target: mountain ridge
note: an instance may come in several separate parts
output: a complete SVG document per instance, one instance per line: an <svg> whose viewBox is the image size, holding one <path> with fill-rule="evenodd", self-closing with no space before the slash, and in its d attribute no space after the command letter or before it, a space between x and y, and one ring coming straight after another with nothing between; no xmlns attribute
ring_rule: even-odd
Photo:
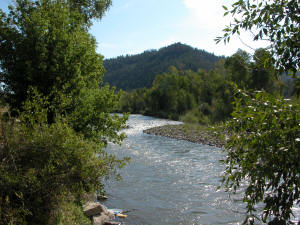
<svg viewBox="0 0 300 225"><path fill-rule="evenodd" d="M148 88L152 86L152 83L156 75L167 72L171 65L181 70L191 70L196 71L200 69L207 71L213 68L214 64L225 56L217 56L204 50L197 49L185 44L179 42L156 50L147 50L142 53L134 55L119 56L119 57L104 60L104 66L106 70L103 79L104 83L108 83L112 86L116 86L117 89L129 90L147 87Z"/></svg>

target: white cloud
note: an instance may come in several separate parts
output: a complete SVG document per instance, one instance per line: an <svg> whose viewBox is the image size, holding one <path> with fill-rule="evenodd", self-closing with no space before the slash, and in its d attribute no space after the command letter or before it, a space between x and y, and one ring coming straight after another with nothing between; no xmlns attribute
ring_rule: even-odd
<svg viewBox="0 0 300 225"><path fill-rule="evenodd" d="M189 27L194 27L206 29L214 29L218 27L224 27L229 21L230 23L230 18L223 17L224 11L222 7L224 0L210 0L206 1L196 0L183 0L184 6L189 10L190 14L188 18L187 17L185 21L183 21L182 25Z"/></svg>
<svg viewBox="0 0 300 225"><path fill-rule="evenodd" d="M240 48L252 53L255 52L252 50L261 47L267 47L269 43L261 41L253 41L253 37L250 33L246 32L241 32L240 38L237 36L233 36L228 44L224 45L224 43L216 44L214 40L217 36L222 36L224 27L230 24L232 18L229 16L224 17L224 10L222 5L230 6L234 0L210 0L206 1L200 0L181 0L189 13L189 16L180 22L180 27L186 31L181 33L192 34L194 35L188 35L182 38L187 43L195 47L201 48L214 53L218 55L230 55L236 52L238 48ZM251 48L247 47L250 46Z"/></svg>

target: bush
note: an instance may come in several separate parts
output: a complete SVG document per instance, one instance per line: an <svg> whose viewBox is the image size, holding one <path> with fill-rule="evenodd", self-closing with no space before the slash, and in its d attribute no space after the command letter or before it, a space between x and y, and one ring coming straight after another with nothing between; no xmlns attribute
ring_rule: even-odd
<svg viewBox="0 0 300 225"><path fill-rule="evenodd" d="M226 128L229 132L230 136L226 146L227 157L224 162L227 164L224 179L226 189L235 192L245 181L246 187L244 195L244 200L247 204L247 209L248 215L245 222L253 224L254 213L257 203L264 202L264 208L261 216L263 222L273 219L287 221L291 219L292 212L292 208L295 204L299 206L300 184L300 105L291 103L289 99L282 99L282 97L268 94L264 92L258 92L255 94L251 94L238 90L232 120L228 122Z"/></svg>
<svg viewBox="0 0 300 225"><path fill-rule="evenodd" d="M52 224L55 219L55 211L59 208L64 209L64 205L60 205L67 192L72 198L67 205L80 207L82 203L82 197L84 193L104 190L100 178L107 177L115 173L115 169L121 167L126 163L122 160L119 160L105 152L100 144L86 139L70 128L65 119L58 119L53 123L49 125L47 122L47 109L43 108L46 103L42 101L33 101L25 103L25 110L18 120L10 119L1 122L0 151L0 224Z"/></svg>
<svg viewBox="0 0 300 225"><path fill-rule="evenodd" d="M205 125L205 124L209 124L210 122L209 116L205 115L200 111L196 110L198 109L194 109L192 110L187 112L187 113L180 117L180 120L186 123L200 124Z"/></svg>

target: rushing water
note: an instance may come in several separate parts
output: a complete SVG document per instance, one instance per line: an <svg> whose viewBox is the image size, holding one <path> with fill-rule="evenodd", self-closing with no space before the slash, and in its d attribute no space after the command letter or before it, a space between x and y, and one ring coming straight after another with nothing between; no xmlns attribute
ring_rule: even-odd
<svg viewBox="0 0 300 225"><path fill-rule="evenodd" d="M128 136L121 146L112 144L109 144L107 151L121 157L127 156L131 157L131 163L120 171L123 181L118 181L110 180L105 187L109 198L104 204L110 208L120 208L129 211L126 220L126 224L133 225L169 225L216 224L240 224L243 219L244 205L239 196L230 196L222 191L217 191L217 187L221 184L220 179L224 167L219 164L219 160L224 156L221 149L205 145L191 143L186 141L176 140L164 137L145 134L141 131L148 128L168 124L174 124L179 122L171 121L138 115L131 115L128 122L129 128L125 130Z"/></svg>

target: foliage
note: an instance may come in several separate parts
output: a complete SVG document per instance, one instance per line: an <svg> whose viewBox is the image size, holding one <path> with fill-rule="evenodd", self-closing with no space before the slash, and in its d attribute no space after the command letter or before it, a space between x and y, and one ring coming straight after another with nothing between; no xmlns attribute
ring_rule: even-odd
<svg viewBox="0 0 300 225"><path fill-rule="evenodd" d="M285 71L291 71L295 73L300 70L299 66L300 56L300 28L299 24L300 18L300 6L298 0L278 0L270 1L258 0L260 1L253 0L247 1L242 0L238 1L235 1L229 9L225 6L222 7L226 10L224 15L232 15L235 17L233 22L223 30L225 35L216 38L217 43L224 39L224 43L229 42L231 36L236 33L239 35L241 30L247 30L252 32L254 36L254 40L265 39L271 42L269 48L272 56L277 68L282 72Z"/></svg>
<svg viewBox="0 0 300 225"><path fill-rule="evenodd" d="M1 79L5 84L4 89L16 98L22 98L15 100L20 108L21 102L27 97L26 93L29 86L39 87L39 92L48 95L53 87L61 89L66 82L75 79L79 74L74 72L80 68L80 63L84 58L80 58L78 61L74 61L80 54L85 55L87 46L82 45L78 46L79 42L86 42L93 47L95 41L91 39L85 31L83 26L75 19L76 13L71 13L66 4L52 3L48 3L51 1L44 1L33 3L30 1L17 1L16 7L10 7L10 12L7 16L2 12L1 21L1 69ZM101 70L101 65L97 65L98 69ZM74 64L70 68L70 62ZM77 36L78 40L73 39ZM65 55L60 53L64 51Z"/></svg>
<svg viewBox="0 0 300 225"><path fill-rule="evenodd" d="M256 204L263 201L265 204L262 216L263 221L274 219L271 223L280 221L284 223L291 218L293 204L299 204L299 163L299 103L293 104L285 101L278 95L271 96L263 92L251 98L245 93L236 98L236 103L233 115L234 119L230 121L227 127L232 133L227 146L228 156L225 161L227 167L224 179L227 188L237 189L243 180L247 180L244 200L247 204L248 213L250 217L246 219L245 223L255 223L250 218ZM217 43L223 39L225 43L229 41L231 36L237 33L239 36L241 29L254 33L254 40L265 39L270 42L270 55L265 51L256 51L254 58L256 64L253 68L253 82L264 83L270 89L268 84L273 78L267 74L272 72L274 63L278 72L286 71L295 74L299 69L299 60L300 54L299 49L299 11L299 4L297 0L251 1L240 0L233 3L231 10L224 6L225 15L230 14L235 17L233 23L225 28L223 37L216 37ZM297 94L297 82L295 91Z"/></svg>
<svg viewBox="0 0 300 225"><path fill-rule="evenodd" d="M114 90L110 90L107 86L100 87L104 70L102 63L102 56L96 53L96 40L87 32L88 26L82 18L82 13L87 13L90 18L95 12L90 4L99 6L103 3L105 7L97 9L99 16L104 12L109 1L81 1L82 5L77 1L76 6L82 10L72 10L75 2L71 1L71 7L68 1L58 1L42 0L37 2L27 1L16 1L15 7L11 7L8 16L1 12L0 21L0 65L1 69L0 74L1 80L4 84L4 90L12 111L16 114L17 110L22 110L22 104L28 97L28 89L32 86L42 95L47 96L52 109L48 111L48 123L52 122L56 114L64 114L69 116L69 123L75 130L94 140L104 141L111 140L118 142L123 139L117 132L125 123L126 117L121 118L109 114L114 110L119 96L114 94ZM88 12L89 8L93 12Z"/></svg>
<svg viewBox="0 0 300 225"><path fill-rule="evenodd" d="M276 75L274 67L269 64L262 64L262 61L271 59L269 53L263 49L258 49L255 54L252 61L250 56L246 51L238 50L235 54L216 63L214 68L208 72L199 69L197 72L189 70L179 70L172 65L167 72L156 76L153 82L153 87L146 89L146 88L134 90L130 92L122 92L120 104L120 111L125 112L139 113L178 120L180 119L186 122L197 122L204 124L221 121L229 118L233 108L232 104L233 100L232 83L235 83L247 89L264 89L271 92L279 86L275 79Z"/></svg>
<svg viewBox="0 0 300 225"><path fill-rule="evenodd" d="M300 94L300 78L299 75L296 79L295 83L295 87L293 93L295 95L299 98Z"/></svg>
<svg viewBox="0 0 300 225"><path fill-rule="evenodd" d="M1 52L0 57L1 61L1 79L4 84L4 91L9 94L9 102L15 109L20 109L22 104L27 97L27 91L29 86L36 87L41 94L49 95L53 89L62 90L67 82L69 86L67 92L73 91L75 84L79 89L84 85L86 85L88 80L92 78L92 82L102 76L103 70L101 63L101 56L95 53L95 41L86 31L86 26L78 18L80 15L70 10L67 4L63 4L58 1L54 2L42 0L40 2L22 1L17 1L16 7L11 7L8 15L2 13L1 20Z"/></svg>
<svg viewBox="0 0 300 225"><path fill-rule="evenodd" d="M2 122L0 157L1 162L0 169L0 218L1 224L52 224L53 217L53 213L59 205L66 193L74 197L73 203L79 204L84 193L104 189L100 178L107 177L114 173L115 169L124 165L124 161L107 154L99 143L88 140L74 131L63 118L57 120L53 123L49 125L47 122L47 110L44 106L48 104L45 98L36 96L26 103L24 112L20 116L19 121L12 119Z"/></svg>
<svg viewBox="0 0 300 225"><path fill-rule="evenodd" d="M112 3L112 1L110 0L67 0L68 5L70 5L72 11L76 11L80 13L83 17L84 21L90 25L92 24L92 20L95 19L101 19Z"/></svg>
<svg viewBox="0 0 300 225"><path fill-rule="evenodd" d="M211 122L210 118L206 115L202 114L204 113L200 111L195 108L195 109L188 111L183 115L179 117L179 120L182 121L187 124L203 124L205 125L210 123Z"/></svg>
<svg viewBox="0 0 300 225"><path fill-rule="evenodd" d="M94 88L89 88L85 87L80 90L79 93L70 98L66 99L64 95L59 99L64 103L60 105L59 112L61 112L65 115L70 125L75 131L84 135L83 136L106 146L107 142L111 141L115 143L120 143L125 137L124 133L119 133L120 129L125 128L127 118L128 120L128 115L119 116L115 114L110 114L117 109L120 96L117 94L107 86L100 87L100 89L97 84Z"/></svg>
<svg viewBox="0 0 300 225"><path fill-rule="evenodd" d="M269 92L273 92L274 90L278 89L279 85L277 80L278 76L274 66L271 62L271 55L266 49L260 48L257 49L252 57L249 53L239 49L236 53L229 57L225 59L225 67L227 71L226 73L227 79L236 84L242 88L259 90L263 89Z"/></svg>
<svg viewBox="0 0 300 225"><path fill-rule="evenodd" d="M155 116L178 120L180 118L187 122L196 122L205 123L222 119L229 116L231 111L229 86L224 79L224 76L212 71L208 73L200 70L198 72L188 71L182 71L178 70L174 67L170 67L168 72L156 76L152 88L146 89L146 88L134 90L130 92L122 92L122 95L120 103L120 111L125 112L140 113ZM222 93L225 89L227 94ZM225 102L229 100L229 104ZM228 93L228 99L226 96Z"/></svg>
<svg viewBox="0 0 300 225"><path fill-rule="evenodd" d="M264 223L268 219L275 218L286 221L289 220L292 213L293 204L299 205L300 183L300 120L300 104L292 104L288 99L283 99L279 96L268 94L264 92L256 92L256 94L251 94L238 90L235 100L235 106L233 114L234 118L227 123L226 128L230 135L229 139L226 146L227 157L225 161L227 166L225 172L224 180L226 189L236 191L246 181L246 187L244 195L244 200L247 204L248 221L244 221L251 223L256 204L260 202L264 202L264 209L261 216Z"/></svg>
<svg viewBox="0 0 300 225"><path fill-rule="evenodd" d="M240 50L238 50L238 52L227 58L226 57L225 63L225 67L229 73L228 73L230 76L230 80L235 83L240 87L246 87L248 83L250 76L250 70L249 66L250 62L250 56L247 52Z"/></svg>
<svg viewBox="0 0 300 225"><path fill-rule="evenodd" d="M109 140L118 143L125 137L118 131L125 126L126 116L122 117L109 114L116 108L119 97L114 90L102 85L102 78L104 71L102 63L102 56L96 53L96 41L88 32L92 19L99 19L110 4L110 0L83 0L77 1L53 0L16 0L15 5L10 7L7 15L0 9L0 76L3 87L3 91L15 118L9 118L1 122L0 143L0 224L58 224L62 223L75 224L80 221L87 222L80 210L82 206L82 195L88 192L103 191L102 179L116 173L116 169L122 167L128 159L121 160L106 153L103 149Z"/></svg>
<svg viewBox="0 0 300 225"><path fill-rule="evenodd" d="M251 79L249 81L249 86L250 88L259 90L263 89L270 92L274 91L278 88L279 84L275 85L274 84L278 77L277 72L274 67L271 60L271 56L269 52L265 49L260 48L256 50L253 56L254 61L251 65L252 73Z"/></svg>
<svg viewBox="0 0 300 225"><path fill-rule="evenodd" d="M120 56L116 58L104 60L104 65L107 70L103 78L103 81L115 86L119 89L130 91L134 89L147 88L151 87L156 75L166 72L170 66L174 66L180 70L191 70L195 72L199 69L207 71L213 68L215 63L223 57L214 56L216 55L180 43L176 43L169 46L156 50L149 50L137 55Z"/></svg>
<svg viewBox="0 0 300 225"><path fill-rule="evenodd" d="M181 115L190 109L195 108L196 104L196 99L198 95L199 87L202 81L200 76L196 73L191 71L178 71L175 67L171 67L169 72L161 75L157 75L153 83L153 87L149 89L138 89L131 92L123 94L121 101L121 111L130 110L134 113L140 113L173 119L178 119L180 115Z"/></svg>

